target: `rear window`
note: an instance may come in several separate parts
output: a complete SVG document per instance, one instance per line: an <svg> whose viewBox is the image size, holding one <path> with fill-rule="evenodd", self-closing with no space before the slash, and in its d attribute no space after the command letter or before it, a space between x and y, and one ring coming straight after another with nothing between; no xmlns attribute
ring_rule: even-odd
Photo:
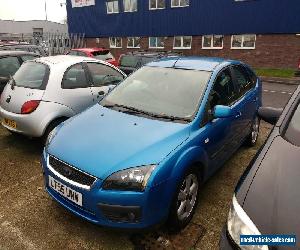
<svg viewBox="0 0 300 250"><path fill-rule="evenodd" d="M124 55L123 57L122 55L120 62L120 66L129 67L136 67L138 63L139 57L135 56Z"/></svg>
<svg viewBox="0 0 300 250"><path fill-rule="evenodd" d="M111 54L109 50L105 50L103 51L98 51L92 52L92 55L97 59L105 61L105 60L114 59L113 55Z"/></svg>
<svg viewBox="0 0 300 250"><path fill-rule="evenodd" d="M293 115L292 119L291 119L285 134L285 139L297 146L300 146L300 106L299 104Z"/></svg>
<svg viewBox="0 0 300 250"><path fill-rule="evenodd" d="M76 51L71 51L66 54L68 55L77 56L78 54L78 52Z"/></svg>
<svg viewBox="0 0 300 250"><path fill-rule="evenodd" d="M48 66L45 65L41 63L33 62L25 62L16 73L14 76L15 85L21 87L29 88L34 89L45 89L48 80L49 70Z"/></svg>

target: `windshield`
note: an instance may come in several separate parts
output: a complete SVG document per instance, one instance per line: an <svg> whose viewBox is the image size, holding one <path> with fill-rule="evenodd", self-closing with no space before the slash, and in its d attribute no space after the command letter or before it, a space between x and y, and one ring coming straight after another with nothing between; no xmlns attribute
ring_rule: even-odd
<svg viewBox="0 0 300 250"><path fill-rule="evenodd" d="M136 67L138 62L139 57L135 56L130 56L124 55L123 57L122 55L120 62L120 66L127 67Z"/></svg>
<svg viewBox="0 0 300 250"><path fill-rule="evenodd" d="M107 96L102 100L101 105L122 105L155 114L183 118L193 118L193 117L197 111L199 102L205 89L212 72L179 69L150 67L145 66L127 78Z"/></svg>
<svg viewBox="0 0 300 250"><path fill-rule="evenodd" d="M48 66L45 65L41 63L33 62L25 62L15 74L13 79L16 86L29 88L36 89L43 89L48 75Z"/></svg>
<svg viewBox="0 0 300 250"><path fill-rule="evenodd" d="M92 52L93 56L97 59L105 61L105 60L114 59L113 55L107 50L103 50L105 51L98 51Z"/></svg>
<svg viewBox="0 0 300 250"><path fill-rule="evenodd" d="M292 118L289 124L285 134L285 138L290 142L295 145L300 146L300 106L299 104L295 112L294 113Z"/></svg>

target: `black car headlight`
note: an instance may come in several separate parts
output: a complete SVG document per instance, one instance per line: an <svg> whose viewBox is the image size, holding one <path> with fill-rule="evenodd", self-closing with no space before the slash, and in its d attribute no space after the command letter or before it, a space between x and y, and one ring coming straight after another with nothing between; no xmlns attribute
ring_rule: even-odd
<svg viewBox="0 0 300 250"><path fill-rule="evenodd" d="M241 246L240 243L240 235L261 235L261 234L254 223L252 221L240 205L237 200L235 195L234 194L231 207L229 213L227 224L227 229L231 237L237 245L239 245L242 250L267 250L269 249L267 245L260 246L256 245L246 246L245 245Z"/></svg>
<svg viewBox="0 0 300 250"><path fill-rule="evenodd" d="M144 191L144 190L153 171L156 167L156 165L148 165L146 166L136 167L123 170L116 172L111 175L105 180L103 185L102 188L106 190L113 190L134 191Z"/></svg>

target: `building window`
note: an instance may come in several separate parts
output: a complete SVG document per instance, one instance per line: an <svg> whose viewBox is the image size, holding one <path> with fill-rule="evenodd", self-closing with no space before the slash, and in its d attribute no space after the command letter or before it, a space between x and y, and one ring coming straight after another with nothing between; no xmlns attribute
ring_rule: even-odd
<svg viewBox="0 0 300 250"><path fill-rule="evenodd" d="M164 42L165 38L163 37L149 37L149 48L164 48Z"/></svg>
<svg viewBox="0 0 300 250"><path fill-rule="evenodd" d="M120 37L110 37L109 40L110 48L122 48L122 38Z"/></svg>
<svg viewBox="0 0 300 250"><path fill-rule="evenodd" d="M202 37L202 49L222 49L223 47L223 36L221 35L206 35Z"/></svg>
<svg viewBox="0 0 300 250"><path fill-rule="evenodd" d="M165 8L165 0L149 0L149 8L150 10L163 9Z"/></svg>
<svg viewBox="0 0 300 250"><path fill-rule="evenodd" d="M127 48L140 48L140 37L128 37L127 46Z"/></svg>
<svg viewBox="0 0 300 250"><path fill-rule="evenodd" d="M107 10L107 14L119 13L119 9L118 0L107 0L106 3Z"/></svg>
<svg viewBox="0 0 300 250"><path fill-rule="evenodd" d="M171 7L185 7L189 6L189 0L171 0Z"/></svg>
<svg viewBox="0 0 300 250"><path fill-rule="evenodd" d="M250 34L246 35L232 35L231 40L231 49L255 49L256 35Z"/></svg>
<svg viewBox="0 0 300 250"><path fill-rule="evenodd" d="M192 37L190 36L176 36L174 37L174 41L173 48L176 49L191 49L192 41Z"/></svg>
<svg viewBox="0 0 300 250"><path fill-rule="evenodd" d="M137 11L137 0L123 0L124 8L124 12L133 12Z"/></svg>

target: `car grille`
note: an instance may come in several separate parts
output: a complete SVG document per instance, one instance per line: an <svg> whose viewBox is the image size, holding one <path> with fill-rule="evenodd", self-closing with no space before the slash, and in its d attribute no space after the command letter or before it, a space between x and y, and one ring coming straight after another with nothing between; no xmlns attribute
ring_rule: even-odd
<svg viewBox="0 0 300 250"><path fill-rule="evenodd" d="M77 183L82 184L80 185L90 186L95 182L96 178L77 169L59 160L52 156L49 156L49 163L52 168L61 175L70 180Z"/></svg>

